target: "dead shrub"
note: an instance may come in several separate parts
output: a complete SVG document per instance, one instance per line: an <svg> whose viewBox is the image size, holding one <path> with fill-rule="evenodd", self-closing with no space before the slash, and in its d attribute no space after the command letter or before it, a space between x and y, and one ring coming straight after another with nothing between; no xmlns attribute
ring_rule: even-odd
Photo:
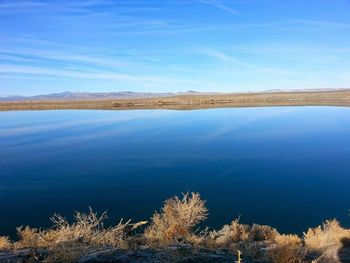
<svg viewBox="0 0 350 263"><path fill-rule="evenodd" d="M273 247L269 250L269 256L270 256L273 263L302 263L305 256L305 252L302 246L302 242L300 238L296 235L279 235L274 238L274 243Z"/></svg>
<svg viewBox="0 0 350 263"><path fill-rule="evenodd" d="M198 193L190 193L192 194L185 193L182 198L174 197L165 201L160 213L156 212L153 215L151 224L145 231L144 235L149 245L163 246L182 239L187 241L191 239L193 227L207 218L207 209L205 206L205 201L203 201Z"/></svg>
<svg viewBox="0 0 350 263"><path fill-rule="evenodd" d="M222 229L218 231L212 231L208 236L209 239L214 239L215 246L218 247L223 248L236 249L236 243L243 241L259 241L270 240L274 238L278 234L277 230L269 226L253 224L252 226L245 224L239 223L239 219L234 219L230 225L224 225Z"/></svg>
<svg viewBox="0 0 350 263"><path fill-rule="evenodd" d="M320 256L317 262L324 259L329 260L333 262L339 262L338 254L339 250L343 247L344 240L350 239L350 230L342 228L337 220L326 220L322 225L315 228L309 228L307 232L304 235L304 241L306 248L310 252Z"/></svg>
<svg viewBox="0 0 350 263"><path fill-rule="evenodd" d="M236 219L232 221L230 225L224 225L221 230L217 231L213 231L211 234L215 241L217 247L224 248L235 249L235 243L239 242L240 241L244 241L249 239L249 233L250 227L249 225L241 224L239 223L239 219Z"/></svg>
<svg viewBox="0 0 350 263"><path fill-rule="evenodd" d="M106 212L99 215L90 208L89 213L86 214L78 212L74 214L75 221L71 224L63 217L56 214L50 220L55 224L51 229L43 230L39 230L28 227L17 229L20 240L14 244L16 249L29 248L43 248L48 249L49 253L48 262L73 262L81 256L89 251L94 251L104 247L114 247L123 249L127 249L127 241L129 233L141 225L145 224L145 222L140 222L136 224L130 224L130 220L125 223L121 220L116 226L108 228L104 228L103 222L107 217Z"/></svg>
<svg viewBox="0 0 350 263"><path fill-rule="evenodd" d="M263 225L253 224L252 228L251 226L249 237L249 240L254 241L259 241L272 240L277 236L279 236L279 234L277 230L276 229L266 225Z"/></svg>
<svg viewBox="0 0 350 263"><path fill-rule="evenodd" d="M11 248L12 246L12 245L8 237L0 236L0 250L7 250Z"/></svg>
<svg viewBox="0 0 350 263"><path fill-rule="evenodd" d="M48 244L43 240L42 236L43 232L35 228L30 228L29 226L23 227L22 226L17 228L17 234L19 238L19 242L14 243L14 248L16 249L31 248L41 248L46 246Z"/></svg>
<svg viewBox="0 0 350 263"><path fill-rule="evenodd" d="M326 220L322 225L315 228L309 228L307 232L304 235L304 241L306 246L309 250L314 251L326 250L330 248L340 248L342 245L342 240L346 238L350 238L350 230L342 228L337 220Z"/></svg>

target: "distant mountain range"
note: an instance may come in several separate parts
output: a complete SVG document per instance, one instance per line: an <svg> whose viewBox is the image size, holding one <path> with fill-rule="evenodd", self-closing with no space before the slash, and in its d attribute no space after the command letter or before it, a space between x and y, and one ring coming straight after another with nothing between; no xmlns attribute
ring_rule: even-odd
<svg viewBox="0 0 350 263"><path fill-rule="evenodd" d="M208 93L197 92L191 90L186 92L170 93L163 93L141 92L132 92L128 91L114 92L98 92L94 93L84 92L75 92L67 91L59 93L45 94L41 95L29 96L21 96L17 95L0 97L0 101L24 101L31 100L35 101L40 100L84 100L107 99L121 99L144 98L165 97L183 95L208 94L215 94L214 92Z"/></svg>
<svg viewBox="0 0 350 263"><path fill-rule="evenodd" d="M17 95L0 97L0 101L37 101L44 100L42 101L53 100L78 100L119 99L147 98L164 97L176 96L183 95L205 95L222 94L222 92L199 92L191 90L186 92L166 93L140 92L123 91L119 92L97 92L93 93L85 92L75 92L67 91L59 93L45 94L41 95L29 96L21 96ZM312 92L327 91L346 90L344 89L309 89L287 90L283 90L276 89L272 90L262 91L256 92L252 91L248 92L236 92L237 94L260 93L289 92Z"/></svg>

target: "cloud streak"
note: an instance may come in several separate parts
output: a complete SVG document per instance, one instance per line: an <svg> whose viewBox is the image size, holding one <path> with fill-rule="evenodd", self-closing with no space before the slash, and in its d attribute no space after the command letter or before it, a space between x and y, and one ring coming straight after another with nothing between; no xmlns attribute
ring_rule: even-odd
<svg viewBox="0 0 350 263"><path fill-rule="evenodd" d="M206 4L221 10L232 15L236 15L235 16L239 14L238 10L231 7L230 7L222 1L218 0L197 0L201 3Z"/></svg>

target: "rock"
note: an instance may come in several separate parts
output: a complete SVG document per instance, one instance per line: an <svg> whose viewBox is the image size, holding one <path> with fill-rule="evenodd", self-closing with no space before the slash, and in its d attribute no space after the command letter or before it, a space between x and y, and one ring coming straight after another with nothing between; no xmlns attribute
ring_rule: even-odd
<svg viewBox="0 0 350 263"><path fill-rule="evenodd" d="M101 262L120 263L139 263L146 262L144 263L151 262L163 262L158 260L163 256L150 250L125 251L117 249L108 249L110 250L95 252L84 256L78 260L78 263L97 263Z"/></svg>
<svg viewBox="0 0 350 263"><path fill-rule="evenodd" d="M340 248L338 252L338 256L340 260L340 262L345 263L350 263L350 239L348 238L342 240L343 244L342 248Z"/></svg>
<svg viewBox="0 0 350 263"><path fill-rule="evenodd" d="M343 247L339 249L330 249L323 252L315 252L309 253L306 255L306 259L310 262L318 260L317 261L317 263L350 263L350 247Z"/></svg>
<svg viewBox="0 0 350 263"><path fill-rule="evenodd" d="M11 251L0 251L0 263L24 263L31 262L29 263L39 262L43 262L49 253L46 250L42 249L21 249L23 250Z"/></svg>
<svg viewBox="0 0 350 263"><path fill-rule="evenodd" d="M164 262L185 263L233 263L237 261L237 257L230 252L221 250L215 251L204 249L198 249L183 247L182 246L176 247L173 246L165 250L158 250L144 249L132 251L124 251L116 249L112 249L105 251L101 251L87 255L79 259L78 263L99 263L103 262L116 263L160 263ZM250 262L242 259L241 263L250 263Z"/></svg>
<svg viewBox="0 0 350 263"><path fill-rule="evenodd" d="M31 253L31 250L29 249L25 249L27 250L14 251L16 252L10 251L1 251L0 254L0 262L13 263L20 263L24 262L24 259L28 257Z"/></svg>

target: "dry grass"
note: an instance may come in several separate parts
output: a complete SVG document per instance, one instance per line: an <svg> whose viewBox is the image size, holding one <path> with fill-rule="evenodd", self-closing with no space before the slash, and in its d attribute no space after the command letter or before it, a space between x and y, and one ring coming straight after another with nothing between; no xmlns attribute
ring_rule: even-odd
<svg viewBox="0 0 350 263"><path fill-rule="evenodd" d="M203 201L198 193L192 193L190 194L183 194L182 200L176 196L176 197L166 200L162 208L160 213L156 212L153 215L151 224L145 231L144 235L148 243L153 246L164 246L176 241L185 240L190 241L193 235L192 231L194 226L203 221L207 218L207 209L205 206L205 201Z"/></svg>
<svg viewBox="0 0 350 263"><path fill-rule="evenodd" d="M342 228L337 220L328 220L320 226L313 228L309 228L307 232L303 234L306 247L310 250L314 250L318 251L336 247L338 248L342 246L342 240L350 237L350 230Z"/></svg>
<svg viewBox="0 0 350 263"><path fill-rule="evenodd" d="M260 241L271 240L275 238L275 237L279 235L278 231L274 228L266 225L262 225L254 224L253 225L250 230L250 234L249 236L251 241Z"/></svg>
<svg viewBox="0 0 350 263"><path fill-rule="evenodd" d="M279 235L275 237L274 242L274 246L270 249L269 254L270 257L273 263L299 263L304 262L305 252L305 251L302 246L302 242L300 238L296 235Z"/></svg>
<svg viewBox="0 0 350 263"><path fill-rule="evenodd" d="M0 239L0 250L7 250L11 248L12 246L12 245L8 237L5 237L1 236Z"/></svg>
<svg viewBox="0 0 350 263"><path fill-rule="evenodd" d="M76 212L74 216L75 220L71 225L65 218L59 215L54 215L51 219L54 225L51 229L45 230L39 230L28 227L17 229L20 240L14 244L16 249L29 248L46 248L50 253L48 262L73 262L82 255L90 250L98 250L101 248L110 246L123 249L127 248L128 233L132 231L145 222L130 224L130 220L124 223L121 220L116 226L108 228L104 228L103 222L107 217L106 213L99 215L91 210L87 214Z"/></svg>
<svg viewBox="0 0 350 263"><path fill-rule="evenodd" d="M215 242L211 244L215 247L225 248L232 249L236 249L236 243L243 241L261 241L270 240L274 238L275 236L279 235L276 229L265 225L261 225L253 224L252 226L244 224L239 223L239 219L234 219L230 225L224 225L222 229L218 231L211 231L209 234L209 239Z"/></svg>
<svg viewBox="0 0 350 263"><path fill-rule="evenodd" d="M342 228L337 220L328 220L321 225L315 228L309 228L308 231L304 235L304 240L306 248L311 252L320 254L319 259L329 259L334 261L332 262L339 262L338 253L340 249L344 246L344 240L350 240L350 230Z"/></svg>

